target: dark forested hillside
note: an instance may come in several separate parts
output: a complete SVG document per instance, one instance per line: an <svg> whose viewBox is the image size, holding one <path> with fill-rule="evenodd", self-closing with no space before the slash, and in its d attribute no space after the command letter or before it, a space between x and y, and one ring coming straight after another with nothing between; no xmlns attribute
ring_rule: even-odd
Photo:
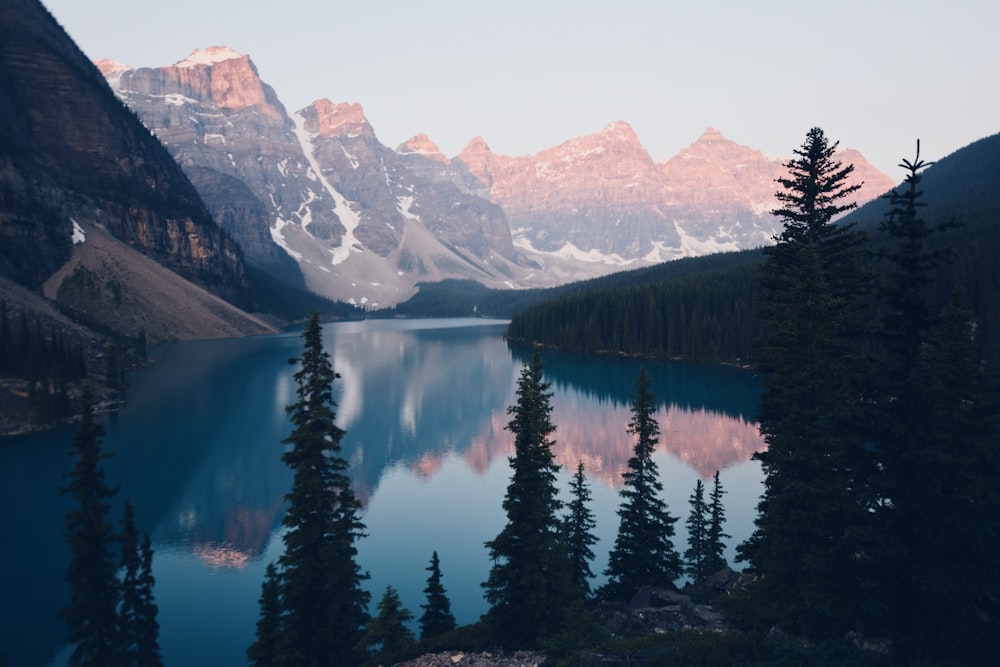
<svg viewBox="0 0 1000 667"><path fill-rule="evenodd" d="M746 263L757 263L758 251L742 251L738 252L679 259L654 266L625 271L556 287L522 290L499 290L488 288L476 282L452 280L420 284L418 293L407 301L393 308L377 312L376 316L437 317L461 317L468 316L511 317L536 305L572 295L611 289L656 285L667 281L688 278L692 276L728 270Z"/></svg>
<svg viewBox="0 0 1000 667"><path fill-rule="evenodd" d="M570 351L611 352L638 355L677 357L717 362L745 363L751 351L750 344L757 328L754 319L755 279L758 254L746 252L737 257L727 257L733 264L696 274L636 285L618 285L588 290L536 305L513 316L508 332L509 338L538 342Z"/></svg>
<svg viewBox="0 0 1000 667"><path fill-rule="evenodd" d="M757 298L756 267L762 258L757 250L667 263L659 267L624 273L539 294L539 301L512 315L509 337L570 350L673 357L728 363L744 363L752 354L751 343L761 328L752 308ZM926 206L922 213L932 227L953 219L958 225L934 237L936 247L951 249L955 261L940 266L929 287L934 307L939 308L955 293L975 315L980 358L991 360L1000 359L1000 134L976 142L929 167L922 184ZM878 257L884 242L878 230L889 203L879 199L847 215L840 224L854 223L869 234L868 248L873 269L880 270Z"/></svg>

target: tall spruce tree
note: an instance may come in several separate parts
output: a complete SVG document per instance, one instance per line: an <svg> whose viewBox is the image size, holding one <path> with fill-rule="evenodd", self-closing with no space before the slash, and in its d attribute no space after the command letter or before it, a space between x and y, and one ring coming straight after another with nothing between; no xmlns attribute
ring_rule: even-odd
<svg viewBox="0 0 1000 667"><path fill-rule="evenodd" d="M281 665L290 665L290 656L285 642L286 638L282 628L281 585L277 569L273 562L267 565L259 603L260 613L256 626L255 640L247 650L247 656L252 667L277 667Z"/></svg>
<svg viewBox="0 0 1000 667"><path fill-rule="evenodd" d="M720 479L720 473L718 470L714 473L712 490L710 494L707 507L709 519L705 545L706 562L705 567L710 575L718 572L727 566L725 555L725 539L732 537L724 532L725 510L722 501L722 497L725 493L722 487Z"/></svg>
<svg viewBox="0 0 1000 667"><path fill-rule="evenodd" d="M294 375L297 386L297 400L287 407L293 430L283 442L291 447L281 457L293 472L293 487L286 497L289 509L283 519L285 551L279 560L280 569L283 643L293 664L307 666L355 664L362 659L356 650L367 618L366 608L370 596L360 585L369 576L358 567L356 541L363 536L364 526L359 516L360 504L353 492L347 472L348 464L341 455L340 441L345 433L336 424L331 384L338 377L322 344L322 332L318 315L314 312L303 333L304 349L300 359L289 359L290 363L301 365Z"/></svg>
<svg viewBox="0 0 1000 667"><path fill-rule="evenodd" d="M670 515L665 502L658 496L664 488L658 477L658 469L652 457L659 440L659 424L655 418L656 402L651 389L651 381L645 368L640 368L631 410L633 415L627 431L636 437L633 454L628 463L628 470L623 474L624 487L620 493L623 500L618 512L621 521L605 574L610 578L602 591L610 596L620 598L629 597L644 585L669 588L675 588L674 581L683 574L682 562L672 543L676 518Z"/></svg>
<svg viewBox="0 0 1000 667"><path fill-rule="evenodd" d="M485 543L493 563L487 581L483 583L486 599L490 606L485 618L501 644L509 647L532 648L561 628L560 610L567 608L566 601L570 590L568 561L561 541L560 502L557 496L556 477L559 467L553 456L551 435L555 429L551 419L549 383L543 381L543 365L537 346L530 361L522 370L518 383L516 404L507 408L512 418L506 428L514 434L515 455L510 459L512 475L503 503L508 521L498 536Z"/></svg>
<svg viewBox="0 0 1000 667"><path fill-rule="evenodd" d="M788 176L777 180L783 189L775 194L781 206L773 212L785 225L774 246L765 248L761 270L763 338L759 342L756 364L765 385L758 414L767 449L757 454L765 475L754 535L740 547L739 555L762 575L749 591L754 616L765 624L779 623L786 629L815 638L839 636L856 625L853 614L869 607L859 557L866 547L860 540L869 519L870 500L866 484L870 472L859 415L869 363L857 342L864 328L863 310L871 293L871 279L865 263L865 236L850 225L834 224L834 217L855 207L848 199L861 185L849 183L854 165L845 166L834 157L838 143L830 144L821 129L813 127L787 166Z"/></svg>
<svg viewBox="0 0 1000 667"><path fill-rule="evenodd" d="M137 629L135 633L135 666L140 667L163 667L159 644L158 606L155 601L154 591L155 581L152 568L153 552L150 535L144 532L139 550L140 560L140 568L137 582L138 592Z"/></svg>
<svg viewBox="0 0 1000 667"><path fill-rule="evenodd" d="M695 584L704 583L712 573L706 565L707 561L706 549L710 517L708 507L705 502L704 495L704 484L699 478L689 500L691 508L685 524L688 534L688 548L684 551L685 570Z"/></svg>
<svg viewBox="0 0 1000 667"><path fill-rule="evenodd" d="M89 387L84 387L81 403L81 420L74 437L71 455L75 462L73 470L66 475L68 482L60 491L71 496L77 505L67 513L64 533L69 543L70 558L65 577L71 591L68 606L60 613L68 628L67 640L73 647L69 665L99 667L120 664L120 631L118 611L120 584L117 577L118 561L114 554L118 537L108 517L112 499L118 490L106 484L102 461L109 456L101 449L101 439L104 434L104 427L94 421L92 397Z"/></svg>
<svg viewBox="0 0 1000 667"><path fill-rule="evenodd" d="M572 581L586 596L591 593L590 580L594 575L590 565L595 556L593 549L598 540L593 531L597 527L593 512L590 508L591 493L584 474L584 463L580 461L570 484L571 499L568 508L568 513L564 520L564 539L570 564Z"/></svg>
<svg viewBox="0 0 1000 667"><path fill-rule="evenodd" d="M119 613L121 626L120 647L123 665L134 665L138 642L136 635L138 631L141 605L139 583L141 560L139 534L134 521L134 510L130 501L125 501L120 537L122 554L120 565L122 573Z"/></svg>
<svg viewBox="0 0 1000 667"><path fill-rule="evenodd" d="M933 309L929 287L938 267L951 259L950 250L931 246L930 239L953 223L932 226L922 217L922 171L930 165L920 159L918 141L916 159L900 164L908 172L903 185L889 193L890 209L880 228L889 241L885 254L884 305L879 337L885 347L873 422L877 425L876 452L879 460L877 530L882 548L877 554L878 579L883 585L884 631L891 637L894 664L973 664L998 651L1000 568L996 555L1000 547L998 530L983 529L1000 515L1000 496L995 485L1000 466L996 392L977 363L970 315L954 305L942 317Z"/></svg>
<svg viewBox="0 0 1000 667"><path fill-rule="evenodd" d="M441 580L440 562L437 551L434 550L430 564L426 569L430 572L424 592L426 596L426 603L420 606L424 610L419 620L422 640L450 631L456 627L456 621L450 609L450 603Z"/></svg>

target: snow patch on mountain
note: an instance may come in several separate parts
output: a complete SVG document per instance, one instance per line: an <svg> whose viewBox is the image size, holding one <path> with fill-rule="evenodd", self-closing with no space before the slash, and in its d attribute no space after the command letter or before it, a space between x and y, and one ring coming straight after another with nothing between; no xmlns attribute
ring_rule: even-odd
<svg viewBox="0 0 1000 667"><path fill-rule="evenodd" d="M567 260L572 260L589 263L597 263L615 266L629 266L636 260L628 260L615 253L607 254L595 249L584 251L568 241L558 250L549 252L536 249L528 238L521 236L513 239L513 245L529 252L540 255L545 255Z"/></svg>
<svg viewBox="0 0 1000 667"><path fill-rule="evenodd" d="M194 105L199 104L196 100L179 93L170 93L163 95L150 95L149 97L156 99L163 99L166 104L173 106L183 106L187 104Z"/></svg>
<svg viewBox="0 0 1000 667"><path fill-rule="evenodd" d="M397 196L397 209L401 215L408 219L415 221L420 222L420 218L417 214L413 213L410 209L414 202L414 196Z"/></svg>
<svg viewBox="0 0 1000 667"><path fill-rule="evenodd" d="M357 170L360 165L358 159L347 151L346 147L342 146L341 145L341 149L346 158L348 159L352 167L352 169Z"/></svg>
<svg viewBox="0 0 1000 667"><path fill-rule="evenodd" d="M84 231L78 222L74 219L70 218L72 225L72 231L71 240L74 245L85 242L86 236Z"/></svg>
<svg viewBox="0 0 1000 667"><path fill-rule="evenodd" d="M303 153L320 183L335 201L335 212L346 230L339 246L331 249L333 266L342 263L349 257L352 250L363 251L363 246L353 233L360 223L359 215L351 208L349 203L340 192L336 190L324 176L313 151L313 141L317 135L309 132L305 127L305 118L299 113L294 113L292 117L294 124L294 132L301 146Z"/></svg>
<svg viewBox="0 0 1000 667"><path fill-rule="evenodd" d="M282 232L283 228L290 223L278 216L274 225L270 229L271 236L276 244L297 261L301 262L304 256L290 247Z"/></svg>
<svg viewBox="0 0 1000 667"><path fill-rule="evenodd" d="M239 58L243 58L244 54L239 53L229 47L223 46L214 46L204 49L196 49L183 60L175 64L175 67L182 68L188 68L203 65L210 65L227 60Z"/></svg>
<svg viewBox="0 0 1000 667"><path fill-rule="evenodd" d="M722 252L735 251L740 249L740 244L734 240L723 241L718 238L698 239L687 233L681 225L674 221L674 227L681 239L682 256L698 256Z"/></svg>

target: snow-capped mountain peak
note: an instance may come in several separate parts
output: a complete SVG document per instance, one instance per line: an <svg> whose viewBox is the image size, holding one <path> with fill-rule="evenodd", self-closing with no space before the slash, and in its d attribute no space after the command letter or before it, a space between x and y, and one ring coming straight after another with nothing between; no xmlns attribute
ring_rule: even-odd
<svg viewBox="0 0 1000 667"><path fill-rule="evenodd" d="M203 49L195 49L184 59L176 63L174 66L180 68L186 68L195 67L201 65L211 65L228 60L243 58L244 55L226 46L213 46Z"/></svg>

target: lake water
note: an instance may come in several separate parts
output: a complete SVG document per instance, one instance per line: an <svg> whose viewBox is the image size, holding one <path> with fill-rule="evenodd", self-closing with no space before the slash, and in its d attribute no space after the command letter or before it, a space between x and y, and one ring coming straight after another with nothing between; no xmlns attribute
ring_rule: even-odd
<svg viewBox="0 0 1000 667"><path fill-rule="evenodd" d="M152 535L162 651L167 666L245 665L245 647L253 640L263 569L282 554L280 521L292 477L279 458L289 428L284 409L296 396L289 358L302 350L298 332L265 337L168 345L153 350L154 365L131 375L126 408L102 419L107 431L103 446L115 455L105 464L109 483L122 486L116 500L131 499L139 527ZM350 322L325 325L324 342L341 377L336 383L337 423L347 431L342 444L361 501L368 536L359 542L359 562L371 574L372 610L387 585L397 588L404 604L418 617L432 551L439 552L444 583L459 623L474 622L486 609L480 585L491 566L482 543L496 536L506 521L501 505L510 475L511 436L505 429L521 368L531 352L503 341L506 322L472 319ZM629 401L640 364L649 371L658 400L661 440L656 456L670 512L679 518L675 546L683 553L688 500L698 477L708 482L718 468L725 491L730 560L736 543L748 537L761 487L761 467L749 458L762 444L754 419L760 389L751 374L732 368L543 352L546 380L552 383L556 458L563 467L562 489L581 460L590 481L599 542L592 570L602 573L616 533L621 477L633 447L625 428L630 418ZM69 501L57 491L72 463L67 454L74 430L68 429L0 442L0 523L3 594L0 600L0 663L13 667L64 663L67 652L57 614L68 598L63 578L68 554L61 532Z"/></svg>

